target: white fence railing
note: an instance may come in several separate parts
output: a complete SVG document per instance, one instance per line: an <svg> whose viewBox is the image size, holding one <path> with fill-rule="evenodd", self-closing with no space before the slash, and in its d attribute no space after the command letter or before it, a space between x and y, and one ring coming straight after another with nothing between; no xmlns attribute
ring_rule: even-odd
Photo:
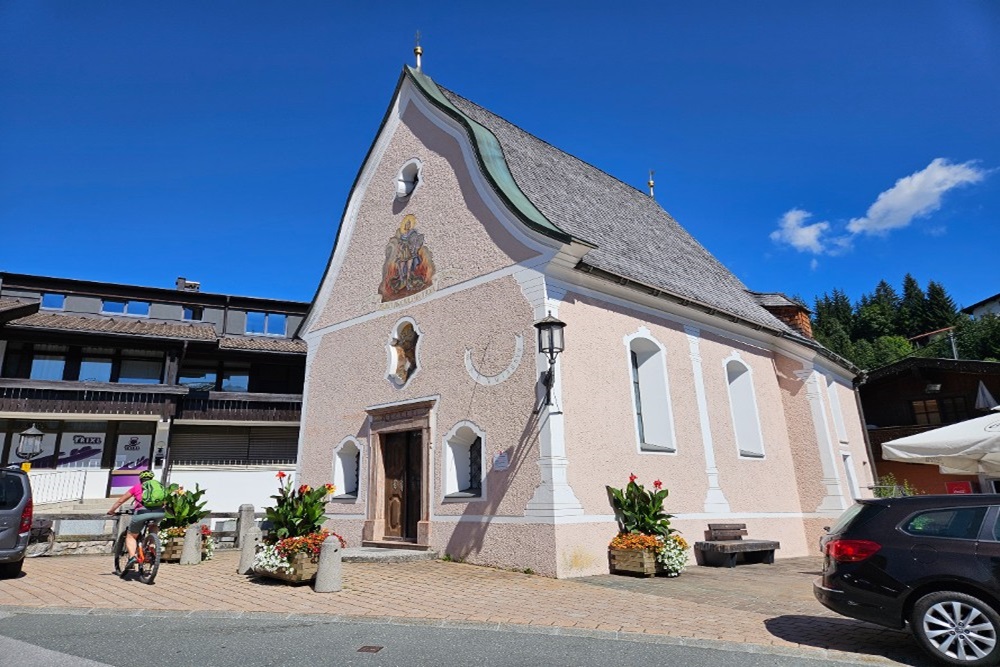
<svg viewBox="0 0 1000 667"><path fill-rule="evenodd" d="M87 474L86 470L68 470L60 471L30 472L29 476L32 488L33 500L35 505L47 504L70 501L83 501Z"/></svg>

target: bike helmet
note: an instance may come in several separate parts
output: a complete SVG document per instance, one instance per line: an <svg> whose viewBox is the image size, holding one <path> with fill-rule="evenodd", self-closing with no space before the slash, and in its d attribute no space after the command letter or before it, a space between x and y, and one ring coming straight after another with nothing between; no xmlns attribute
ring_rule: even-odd
<svg viewBox="0 0 1000 667"><path fill-rule="evenodd" d="M143 470L139 475L139 480L143 482L148 481L154 479L155 475L152 471L148 470Z"/></svg>

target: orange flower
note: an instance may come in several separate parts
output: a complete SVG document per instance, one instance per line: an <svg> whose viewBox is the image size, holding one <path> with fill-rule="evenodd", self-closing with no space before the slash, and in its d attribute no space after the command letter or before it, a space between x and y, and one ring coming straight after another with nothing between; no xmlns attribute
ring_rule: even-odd
<svg viewBox="0 0 1000 667"><path fill-rule="evenodd" d="M310 491L311 489L312 488L308 485L304 484L299 487L298 491L300 494L304 494Z"/></svg>
<svg viewBox="0 0 1000 667"><path fill-rule="evenodd" d="M334 484L327 483L324 488L325 488L328 493L332 493L336 488Z"/></svg>
<svg viewBox="0 0 1000 667"><path fill-rule="evenodd" d="M276 477L280 480L281 480L288 475L282 471L279 471L276 475Z"/></svg>

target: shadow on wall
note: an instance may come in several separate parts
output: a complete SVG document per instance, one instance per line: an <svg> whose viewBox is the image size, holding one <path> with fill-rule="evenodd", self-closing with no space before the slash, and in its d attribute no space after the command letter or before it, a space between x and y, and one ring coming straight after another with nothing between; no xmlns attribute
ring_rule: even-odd
<svg viewBox="0 0 1000 667"><path fill-rule="evenodd" d="M475 518L457 522L444 552L453 559L464 560L471 555L480 553L484 546L486 532L489 527L490 517L494 516L510 488L510 482L517 478L523 466L537 457L539 444L538 439L540 416L539 408L544 400L544 394L538 400L519 437L517 445L511 451L507 451L509 458L509 468L502 472L490 470L487 486L487 501L468 503L462 516ZM542 572L553 568L554 562L545 561L545 551L532 544L511 546L510 552L523 556L522 565ZM538 374L538 381L540 386L542 374ZM505 478L501 480L499 474L504 474ZM480 521L479 516L486 517Z"/></svg>

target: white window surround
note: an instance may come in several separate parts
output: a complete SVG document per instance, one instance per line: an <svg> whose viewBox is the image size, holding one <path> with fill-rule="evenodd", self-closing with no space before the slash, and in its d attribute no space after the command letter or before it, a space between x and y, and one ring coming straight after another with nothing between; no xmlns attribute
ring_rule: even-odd
<svg viewBox="0 0 1000 667"><path fill-rule="evenodd" d="M853 458L850 453L840 452L845 470L848 483L848 487L852 495L853 500L861 497L860 488L857 481L853 464Z"/></svg>
<svg viewBox="0 0 1000 667"><path fill-rule="evenodd" d="M638 451L644 454L677 454L676 439L666 360L666 349L646 327L640 327L636 332L623 337L629 381L629 394L631 398L633 425ZM632 353L636 353L637 369L633 364ZM638 397L635 388L636 380L639 386ZM640 415L642 420L642 433L639 425Z"/></svg>
<svg viewBox="0 0 1000 667"><path fill-rule="evenodd" d="M353 502L357 500L361 478L360 474L362 443L358 438L350 436L342 440L333 450L333 484L337 487L332 500L342 502Z"/></svg>
<svg viewBox="0 0 1000 667"><path fill-rule="evenodd" d="M408 384L419 374L422 369L420 349L423 343L423 333L413 318L408 316L402 318L395 322L387 339L385 346L387 357L386 378L392 385L398 389ZM398 338L402 326L407 323L411 324L417 336L417 340L414 355L417 362L416 368L403 383L398 382L396 371L399 354L392 342Z"/></svg>
<svg viewBox="0 0 1000 667"><path fill-rule="evenodd" d="M761 460L765 458L764 444L753 378L752 368L743 360L738 351L733 351L722 363L726 381L737 452L741 459L754 460Z"/></svg>
<svg viewBox="0 0 1000 667"><path fill-rule="evenodd" d="M407 199L415 192L422 182L422 162L417 158L412 158L403 165L398 172L396 178L395 192L397 199Z"/></svg>
<svg viewBox="0 0 1000 667"><path fill-rule="evenodd" d="M486 498L486 433L477 425L467 419L455 424L444 437L442 443L442 489L443 495L442 502L448 503L478 501ZM470 479L470 450L478 442L480 458L479 495L471 495L463 492L468 488L466 480Z"/></svg>
<svg viewBox="0 0 1000 667"><path fill-rule="evenodd" d="M840 443L845 444L849 443L845 422L837 390L838 383L832 376L826 375L826 385L829 402L838 439Z"/></svg>

